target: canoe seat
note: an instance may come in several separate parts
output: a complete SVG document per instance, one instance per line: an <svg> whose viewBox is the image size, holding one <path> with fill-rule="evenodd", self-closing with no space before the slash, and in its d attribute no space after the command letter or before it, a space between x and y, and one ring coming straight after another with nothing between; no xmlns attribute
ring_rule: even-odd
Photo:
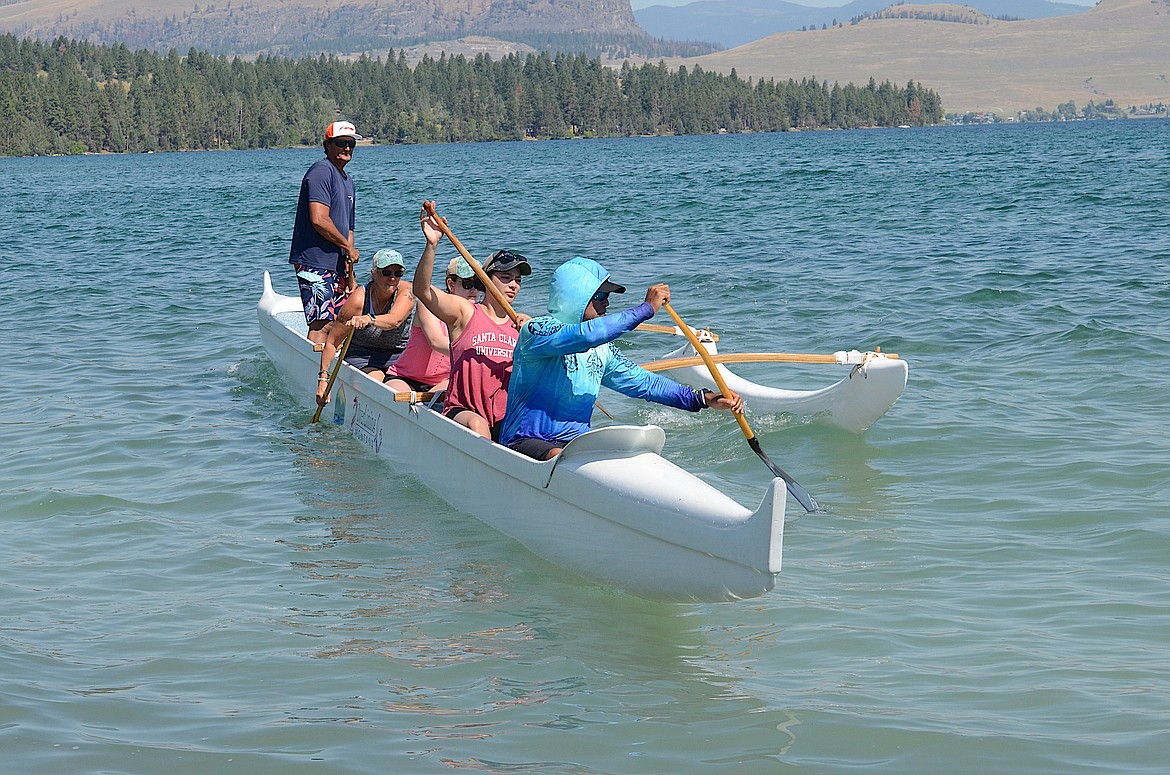
<svg viewBox="0 0 1170 775"><path fill-rule="evenodd" d="M563 459L590 452L602 451L620 453L650 452L660 454L665 444L665 434L662 428L655 426L637 426L619 425L600 428L589 431L574 439L565 446L558 458Z"/></svg>
<svg viewBox="0 0 1170 775"><path fill-rule="evenodd" d="M394 402L425 403L430 402L435 398L442 395L444 391L433 392L431 391L413 391L409 392L394 393Z"/></svg>

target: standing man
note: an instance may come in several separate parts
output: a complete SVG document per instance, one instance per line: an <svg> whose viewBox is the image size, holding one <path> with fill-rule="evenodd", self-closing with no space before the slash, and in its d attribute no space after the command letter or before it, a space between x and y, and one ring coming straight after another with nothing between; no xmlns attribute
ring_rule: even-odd
<svg viewBox="0 0 1170 775"><path fill-rule="evenodd" d="M577 256L555 270L549 292L548 315L523 323L516 346L500 443L539 461L554 458L570 440L589 430L593 406L602 385L626 395L694 412L708 407L743 412L742 398L730 390L728 395L697 389L648 371L629 360L611 342L650 318L671 298L667 284L651 285L642 304L619 313L607 314L610 293L624 293L626 288L611 281L609 274L598 262Z"/></svg>
<svg viewBox="0 0 1170 775"><path fill-rule="evenodd" d="M359 136L353 124L346 121L334 121L326 128L323 142L325 158L314 163L305 174L300 189L289 261L294 266L309 329L308 339L316 343L325 341L328 329L353 285L352 265L358 261L359 254L354 244L355 200L356 194L353 179L343 170L350 161Z"/></svg>

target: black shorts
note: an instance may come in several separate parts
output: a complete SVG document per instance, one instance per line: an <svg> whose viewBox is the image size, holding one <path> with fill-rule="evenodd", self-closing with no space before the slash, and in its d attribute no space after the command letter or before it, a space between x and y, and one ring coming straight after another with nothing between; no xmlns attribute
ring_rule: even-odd
<svg viewBox="0 0 1170 775"><path fill-rule="evenodd" d="M545 460L548 452L555 448L565 447L565 443L530 437L519 437L510 442L507 447L539 461Z"/></svg>
<svg viewBox="0 0 1170 775"><path fill-rule="evenodd" d="M421 392L426 392L431 390L433 386L407 377L392 375L387 375L383 381L386 382L397 379L407 384L412 391Z"/></svg>
<svg viewBox="0 0 1170 775"><path fill-rule="evenodd" d="M402 351L376 351L360 350L355 352L351 349L346 356L345 361L362 371L373 369L383 371L396 361Z"/></svg>
<svg viewBox="0 0 1170 775"><path fill-rule="evenodd" d="M440 414L454 421L457 415L464 411L474 412L475 411L461 406L450 404L446 404ZM490 425L491 440L498 443L502 422Z"/></svg>

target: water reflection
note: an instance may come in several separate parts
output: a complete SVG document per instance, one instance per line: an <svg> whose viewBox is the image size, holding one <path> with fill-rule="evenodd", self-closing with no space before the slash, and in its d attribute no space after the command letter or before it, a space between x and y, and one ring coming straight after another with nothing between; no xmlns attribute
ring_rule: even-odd
<svg viewBox="0 0 1170 775"><path fill-rule="evenodd" d="M282 624L320 642L305 655L315 662L347 666L361 690L334 708L299 709L297 720L355 722L385 730L404 752L441 761L446 767L495 772L622 772L631 760L654 771L686 772L703 761L747 772L783 754L795 739L796 716L769 707L734 678L734 665L750 655L753 642L729 652L705 620L709 607L654 604L591 585L556 568L472 518L450 508L411 477L400 477L337 429L324 432L300 431L303 443L288 444L304 482L303 501L313 513L295 523L302 534L288 537L313 604L288 611ZM679 728L703 727L703 745L678 745ZM711 741L713 729L722 729L725 736Z"/></svg>

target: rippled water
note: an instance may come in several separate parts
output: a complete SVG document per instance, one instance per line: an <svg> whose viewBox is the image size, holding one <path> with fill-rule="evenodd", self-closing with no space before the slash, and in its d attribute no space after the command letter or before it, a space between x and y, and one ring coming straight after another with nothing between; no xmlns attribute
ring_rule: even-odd
<svg viewBox="0 0 1170 775"><path fill-rule="evenodd" d="M358 243L365 254L389 245L418 256L417 204L431 197L477 257L506 244L537 263L517 306L538 312L552 267L576 253L597 257L633 290L666 279L681 315L722 334L721 349L819 352L879 346L910 361L910 381L900 402L863 437L778 418L752 417L765 449L828 509L808 516L790 507L782 576L773 594L737 604L656 605L592 586L564 574L392 470L333 425L312 426L259 347L254 308L265 268L286 294L296 288L285 262L297 185L318 150L0 160L8 309L0 456L4 542L0 548L0 748L7 770L24 773L388 772L733 773L1164 772L1170 748L1170 540L1167 536L1170 327L1170 122L1107 123L359 149L351 168L359 187ZM724 415L689 415L603 395L618 419L666 427L667 455L751 506L761 497L768 473ZM791 387L817 387L841 376L829 366L737 367L749 379ZM653 334L631 335L628 352L646 357L674 346Z"/></svg>

